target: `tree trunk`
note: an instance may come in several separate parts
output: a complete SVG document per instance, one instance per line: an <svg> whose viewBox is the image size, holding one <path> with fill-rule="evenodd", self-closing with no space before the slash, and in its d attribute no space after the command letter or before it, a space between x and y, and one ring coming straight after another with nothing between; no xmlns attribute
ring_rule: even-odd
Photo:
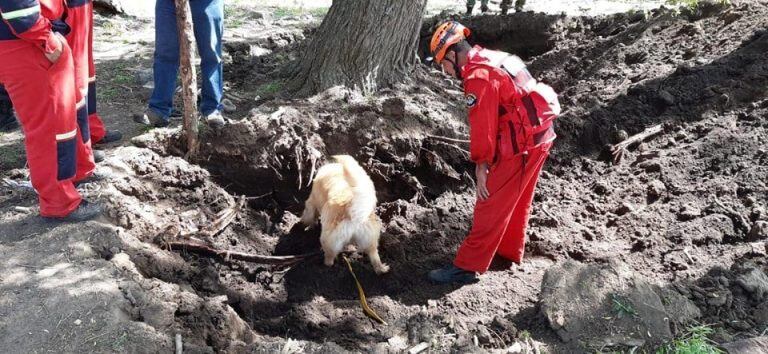
<svg viewBox="0 0 768 354"><path fill-rule="evenodd" d="M198 146L198 115L196 106L197 98L197 89L195 67L193 64L194 58L192 43L192 29L190 9L188 0L175 0L177 23L177 27L180 50L180 66L182 86L183 112L183 125L187 140L187 157L193 157L197 154Z"/></svg>
<svg viewBox="0 0 768 354"><path fill-rule="evenodd" d="M369 93L402 80L418 61L416 53L419 40L419 32L427 0L334 0L318 31L304 54L289 88L301 96L313 94L337 85L344 85Z"/></svg>

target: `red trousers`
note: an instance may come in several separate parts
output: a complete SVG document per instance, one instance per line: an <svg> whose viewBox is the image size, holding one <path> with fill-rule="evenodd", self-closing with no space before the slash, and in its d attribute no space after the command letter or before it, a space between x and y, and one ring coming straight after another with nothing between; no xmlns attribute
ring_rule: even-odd
<svg viewBox="0 0 768 354"><path fill-rule="evenodd" d="M524 253L525 237L530 208L540 171L549 154L552 143L550 142L533 149L526 154L517 155L510 159L500 161L492 166L488 176L487 185L490 195L486 200L478 200L475 205L472 229L460 247L453 264L461 269L483 273L487 271L493 258L497 254L516 263L521 262Z"/></svg>
<svg viewBox="0 0 768 354"><path fill-rule="evenodd" d="M73 185L72 181L78 171L78 155L88 153L82 149L83 143L76 123L76 89L74 81L74 71L71 51L67 45L63 45L63 53L56 63L52 64L35 44L22 40L2 40L0 44L0 81L5 87L15 108L25 136L25 145L31 181L39 196L41 216L62 217L67 215L78 207L81 201L81 197Z"/></svg>
<svg viewBox="0 0 768 354"><path fill-rule="evenodd" d="M93 5L91 0L68 0L66 23L72 28L67 39L73 51L77 87L82 95L82 105L78 111L78 121L87 121L87 128L81 123L83 134L87 134L86 142L95 143L100 141L105 136L105 130L103 122L96 112L95 71L92 52L93 32Z"/></svg>

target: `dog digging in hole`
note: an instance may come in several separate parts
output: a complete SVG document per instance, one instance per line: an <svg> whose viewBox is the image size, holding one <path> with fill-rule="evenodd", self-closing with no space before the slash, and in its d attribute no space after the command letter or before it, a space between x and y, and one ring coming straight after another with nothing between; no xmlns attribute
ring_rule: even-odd
<svg viewBox="0 0 768 354"><path fill-rule="evenodd" d="M348 245L353 244L366 253L376 273L381 274L388 272L389 266L381 262L378 250L379 240L382 224L375 212L377 201L375 188L372 181L361 166L349 155L337 155L332 157L335 162L324 165L318 171L313 183L311 194L306 201L301 222L308 227L315 225L319 217L322 230L320 240L324 255L325 266L332 266L339 253Z"/></svg>

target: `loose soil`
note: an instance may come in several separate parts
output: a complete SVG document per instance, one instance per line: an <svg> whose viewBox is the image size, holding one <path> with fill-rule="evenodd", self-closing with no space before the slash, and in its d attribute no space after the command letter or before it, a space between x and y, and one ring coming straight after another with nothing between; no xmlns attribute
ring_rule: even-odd
<svg viewBox="0 0 768 354"><path fill-rule="evenodd" d="M434 352L504 350L516 342L556 352L630 350L630 346L601 347L562 341L540 310L541 283L547 270L570 260L587 264L624 263L634 272L693 302L702 314L696 321L713 326L717 343L758 336L768 328L768 278L765 258L768 227L768 131L768 30L768 5L754 1L736 1L729 7L704 4L692 11L655 10L596 17L574 17L529 13L461 19L475 31L471 41L524 56L534 74L560 91L565 112L557 122L558 141L541 177L531 214L526 259L518 266L497 259L478 284L461 287L429 284L425 273L450 261L472 223L473 179L465 144L432 138L466 139L468 133L460 83L422 65L402 84L368 96L338 86L306 99L290 99L280 90L313 28L298 25L308 19L257 19L247 23L262 35L227 42L228 97L239 107L223 130L204 130L200 157L184 161L178 128L157 129L132 139L133 146L112 147L103 168L113 175L109 182L86 187L85 193L105 203L109 213L102 221L80 225L43 224L34 214L34 195L28 190L4 188L0 197L0 290L0 347L21 351L169 351L178 332L189 352L397 352L426 342ZM361 312L353 279L342 263L328 269L317 257L287 269L213 259L163 249L162 238L179 232L196 232L243 195L250 197L246 208L224 232L204 239L216 248L261 254L288 255L317 250L319 231L297 225L313 169L338 152L354 155L373 178L380 202L377 210L385 225L380 245L381 258L392 267L389 274L377 277L364 257L351 252L353 264L371 305L389 324L383 327ZM605 158L606 146L658 123L664 130L646 142L630 147L618 165ZM142 108L142 86L129 80L119 84L132 88L124 110L110 112L116 116ZM110 63L126 74L149 59L140 55ZM682 333L692 322L672 318L674 335ZM445 15L426 20L421 38ZM5 171L2 176L23 180L24 170Z"/></svg>

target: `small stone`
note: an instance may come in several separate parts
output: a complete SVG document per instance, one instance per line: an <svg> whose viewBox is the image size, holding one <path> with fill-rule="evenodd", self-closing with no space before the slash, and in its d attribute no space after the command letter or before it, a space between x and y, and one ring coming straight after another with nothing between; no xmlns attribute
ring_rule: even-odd
<svg viewBox="0 0 768 354"><path fill-rule="evenodd" d="M647 188L647 194L650 199L654 200L660 198L666 191L666 187L664 183L659 180L655 179L650 181Z"/></svg>
<svg viewBox="0 0 768 354"><path fill-rule="evenodd" d="M520 342L515 342L512 346L508 347L506 352L509 354L514 354L521 353L523 352L523 348Z"/></svg>
<svg viewBox="0 0 768 354"><path fill-rule="evenodd" d="M672 94L665 90L661 90L658 94L658 99L659 97L660 102L667 106L673 106L675 102L675 98Z"/></svg>
<svg viewBox="0 0 768 354"><path fill-rule="evenodd" d="M629 213L633 212L635 209L633 205L629 203L625 202L623 202L614 212L615 214L620 216Z"/></svg>
<svg viewBox="0 0 768 354"><path fill-rule="evenodd" d="M431 299L427 301L428 307L432 308L437 307L437 301L432 299Z"/></svg>
<svg viewBox="0 0 768 354"><path fill-rule="evenodd" d="M613 144L617 144L627 139L629 136L626 130L617 130L611 133L611 143Z"/></svg>
<svg viewBox="0 0 768 354"><path fill-rule="evenodd" d="M407 349L408 345L407 340L404 338L400 336L393 336L387 340L387 342L392 350L395 352L400 352L406 349Z"/></svg>
<svg viewBox="0 0 768 354"><path fill-rule="evenodd" d="M80 319L78 319L74 321L74 323L76 326L80 326L82 322Z"/></svg>
<svg viewBox="0 0 768 354"><path fill-rule="evenodd" d="M711 306L717 307L721 307L726 304L728 298L726 297L728 296L723 293L714 293L710 295L710 296L707 300L707 304Z"/></svg>
<svg viewBox="0 0 768 354"><path fill-rule="evenodd" d="M754 196L750 196L746 198L745 197L744 204L745 206L750 207L754 206L757 202L757 200Z"/></svg>
<svg viewBox="0 0 768 354"><path fill-rule="evenodd" d="M601 182L597 182L594 184L592 189L595 194L599 195L603 195L607 194L608 190L609 190L607 185L605 182L599 181Z"/></svg>
<svg viewBox="0 0 768 354"><path fill-rule="evenodd" d="M749 322L745 321L736 320L734 321L730 321L728 324L733 328L737 330L743 331L747 331L753 327Z"/></svg>
<svg viewBox="0 0 768 354"><path fill-rule="evenodd" d="M760 240L768 238L768 221L756 221L752 226L749 233L749 237L753 240Z"/></svg>

